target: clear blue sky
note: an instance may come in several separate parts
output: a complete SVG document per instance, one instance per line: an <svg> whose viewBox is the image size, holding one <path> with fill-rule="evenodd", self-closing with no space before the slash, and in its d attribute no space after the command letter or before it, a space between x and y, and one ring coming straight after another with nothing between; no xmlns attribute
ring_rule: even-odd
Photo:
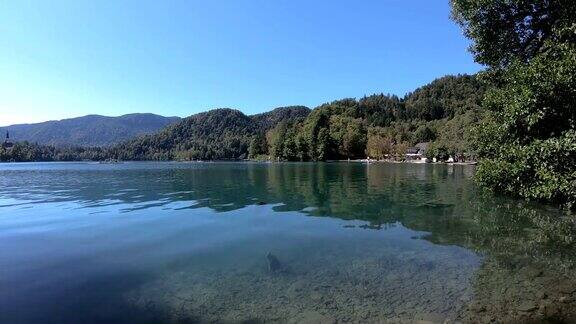
<svg viewBox="0 0 576 324"><path fill-rule="evenodd" d="M151 112L166 115L186 116L216 107L233 107L249 114L265 111L278 106L302 104L312 107L331 100L381 92L401 95L445 74L474 73L480 69L467 51L468 43L456 25L449 19L450 11L448 0L313 1L309 0L154 0L89 1L77 0L0 0L0 125L74 117L89 114L117 115L136 112Z"/></svg>

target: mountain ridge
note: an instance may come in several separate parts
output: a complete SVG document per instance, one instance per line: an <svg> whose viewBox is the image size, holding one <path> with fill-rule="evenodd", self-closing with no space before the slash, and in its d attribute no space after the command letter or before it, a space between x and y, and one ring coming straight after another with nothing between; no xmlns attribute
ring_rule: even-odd
<svg viewBox="0 0 576 324"><path fill-rule="evenodd" d="M180 121L181 117L167 117L151 113L132 113L119 116L107 116L96 114L91 114L83 116L35 123L14 124L0 127L1 132L9 132L13 141L26 141L43 145L64 146L110 146L141 135L153 133L169 125Z"/></svg>
<svg viewBox="0 0 576 324"><path fill-rule="evenodd" d="M138 160L159 159L181 159L185 160L196 159L230 159L245 158L252 137L267 131L273 128L282 122L290 122L307 117L311 110L303 106L288 106L276 108L268 112L252 115L246 115L242 111L231 108L216 108L189 116L176 123L165 128L156 133L138 137L119 144L112 149L118 159L134 159Z"/></svg>

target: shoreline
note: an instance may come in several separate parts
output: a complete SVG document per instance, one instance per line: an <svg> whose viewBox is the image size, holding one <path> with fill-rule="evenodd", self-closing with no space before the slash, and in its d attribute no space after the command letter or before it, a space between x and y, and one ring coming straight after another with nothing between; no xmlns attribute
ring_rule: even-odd
<svg viewBox="0 0 576 324"><path fill-rule="evenodd" d="M231 160L120 160L116 161L82 160L58 161L0 161L0 164L41 163L83 163L106 164L138 163L216 163L220 162L241 163L249 162L256 163L364 163L368 164L377 163L412 164L435 165L476 165L477 161L463 162L426 162L419 160L402 161L390 160L355 159L347 160L306 161L284 161L262 160L254 160L250 159L240 160L235 160L229 159Z"/></svg>
<svg viewBox="0 0 576 324"><path fill-rule="evenodd" d="M365 163L369 164L374 163L382 163L415 164L435 164L456 165L476 165L478 161L458 162L430 162L419 160L404 160L406 161L389 160L357 159L352 160L331 160L325 162L344 162Z"/></svg>

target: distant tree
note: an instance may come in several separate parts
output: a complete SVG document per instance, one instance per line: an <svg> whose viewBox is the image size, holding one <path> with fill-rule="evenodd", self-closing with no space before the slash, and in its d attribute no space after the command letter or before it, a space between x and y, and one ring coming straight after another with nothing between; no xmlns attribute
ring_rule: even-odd
<svg viewBox="0 0 576 324"><path fill-rule="evenodd" d="M383 132L382 128L373 128L369 130L368 135L366 151L367 156L374 159L383 159L392 154L394 147L394 140Z"/></svg>
<svg viewBox="0 0 576 324"><path fill-rule="evenodd" d="M333 115L330 119L329 127L331 140L333 143L337 143L337 147L334 153L334 158L355 158L364 156L366 145L366 129L363 120L359 118L354 118L342 115Z"/></svg>
<svg viewBox="0 0 576 324"><path fill-rule="evenodd" d="M393 153L397 159L403 160L407 152L409 147L409 143L405 142L401 142L394 145L393 149Z"/></svg>
<svg viewBox="0 0 576 324"><path fill-rule="evenodd" d="M424 142L428 142L432 141L436 139L436 135L434 131L426 124L423 124L418 127L414 132L413 138L413 142L417 143Z"/></svg>
<svg viewBox="0 0 576 324"><path fill-rule="evenodd" d="M284 122L281 122L273 129L269 132L268 136L270 145L270 149L269 151L272 157L276 159L283 159L285 150L284 149L286 135L288 128L288 124Z"/></svg>
<svg viewBox="0 0 576 324"><path fill-rule="evenodd" d="M251 158L255 158L260 155L267 154L268 152L268 145L266 141L266 138L264 134L258 134L253 136L250 142L249 149L249 157Z"/></svg>

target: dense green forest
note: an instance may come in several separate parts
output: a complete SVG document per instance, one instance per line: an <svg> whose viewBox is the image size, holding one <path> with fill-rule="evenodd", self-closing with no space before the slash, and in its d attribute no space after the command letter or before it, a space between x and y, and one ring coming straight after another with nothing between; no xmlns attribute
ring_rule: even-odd
<svg viewBox="0 0 576 324"><path fill-rule="evenodd" d="M473 142L480 160L477 175L480 184L495 191L531 199L555 202L576 208L576 0L536 1L514 0L452 0L453 16L473 43L471 49L476 61L489 67L479 76L488 87L483 106L488 115L476 133Z"/></svg>
<svg viewBox="0 0 576 324"><path fill-rule="evenodd" d="M117 145L109 150L111 158L123 160L175 160L269 159L291 161L323 161L333 159L363 158L367 155L380 158L394 154L403 157L409 147L420 142L431 142L431 153L443 157L472 154L472 149L468 141L470 130L483 116L479 107L484 91L483 87L474 76L446 76L401 98L391 95L378 94L359 99L343 99L322 105L312 110L299 106L278 108L267 113L247 117L239 111L230 109L217 109L191 116L157 134L142 137Z"/></svg>
<svg viewBox="0 0 576 324"><path fill-rule="evenodd" d="M25 141L16 143L10 148L5 148L0 145L0 162L25 162L38 161L42 162L59 161L81 161L85 160L100 161L105 160L109 158L109 153L106 149L98 147L88 148L74 146L76 147L57 147L49 145L42 145Z"/></svg>
<svg viewBox="0 0 576 324"><path fill-rule="evenodd" d="M248 158L248 151L251 140L255 137L282 122L289 123L298 119L305 118L309 113L310 109L300 106L278 108L266 113L252 116L248 116L237 110L224 108L216 109L191 116L174 125L169 127L154 135L144 136L123 143L110 149L110 154L112 158L123 160L211 160L244 159Z"/></svg>
<svg viewBox="0 0 576 324"><path fill-rule="evenodd" d="M484 92L484 88L475 76L462 75L442 77L402 98L392 95L376 94L358 99L344 99L321 105L313 110L307 118L281 122L274 128L264 134L260 134L251 142L258 144L250 147L250 156L268 155L275 159L294 161L322 161L326 160L370 157L379 159L389 157L403 158L409 147L421 142L431 142L428 155L444 159L449 156L474 155L469 141L471 130L484 116L480 107Z"/></svg>
<svg viewBox="0 0 576 324"><path fill-rule="evenodd" d="M376 94L358 99L344 99L324 104L312 110L302 106L281 107L266 113L248 116L237 110L229 109L217 109L193 115L165 128L156 134L141 136L107 148L59 148L28 143L19 143L12 149L0 151L0 161L103 160L107 159L130 160L206 160L241 159L249 158L294 161L323 161L333 159L363 158L367 156L374 158L394 157L403 158L408 148L418 143L430 142L430 154L441 159L450 156L471 156L473 152L469 139L472 128L484 117L480 105L485 89L474 75L445 76L400 98L393 95Z"/></svg>

